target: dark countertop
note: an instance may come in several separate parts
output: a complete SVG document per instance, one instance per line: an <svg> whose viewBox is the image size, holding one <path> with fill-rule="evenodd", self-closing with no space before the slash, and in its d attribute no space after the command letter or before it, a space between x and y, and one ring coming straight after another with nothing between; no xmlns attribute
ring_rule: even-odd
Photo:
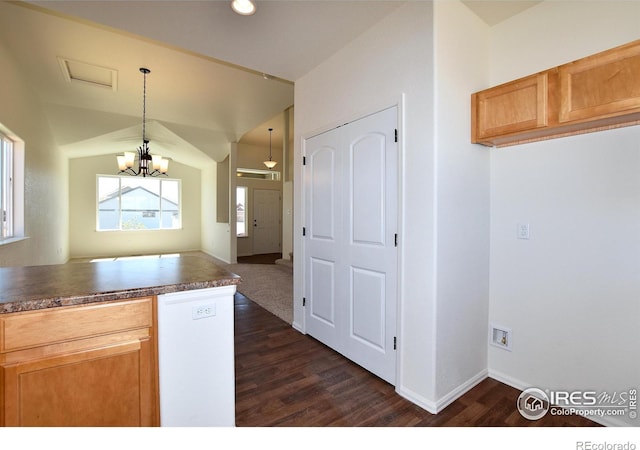
<svg viewBox="0 0 640 450"><path fill-rule="evenodd" d="M240 284L240 277L226 270L208 259L195 256L181 256L177 257L72 263L53 265L0 268L0 314L57 307L149 296L182 291Z"/></svg>

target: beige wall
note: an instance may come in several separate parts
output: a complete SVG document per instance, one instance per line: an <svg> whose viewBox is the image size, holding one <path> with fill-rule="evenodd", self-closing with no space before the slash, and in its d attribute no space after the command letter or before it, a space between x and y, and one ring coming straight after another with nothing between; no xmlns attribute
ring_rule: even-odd
<svg viewBox="0 0 640 450"><path fill-rule="evenodd" d="M277 190L282 193L283 185L282 178L287 165L283 158L283 151L282 146L272 146L272 159L279 163L273 170L281 172L281 181L258 180L239 177L235 177L236 186L245 186L249 188L248 196L247 223L251 225L253 218L252 210L253 206L253 193L254 189L262 189ZM269 148L242 144L238 144L237 161L236 167L241 168L256 169L265 170L266 168L263 163L268 158L269 152ZM248 237L237 237L237 256L245 256L253 254L253 235L250 228Z"/></svg>
<svg viewBox="0 0 640 450"><path fill-rule="evenodd" d="M263 161L267 160L269 156L269 147L256 146L239 143L238 145L237 168L244 168L266 170ZM273 170L282 172L283 168L282 146L272 146L272 159L279 163Z"/></svg>
<svg viewBox="0 0 640 450"><path fill-rule="evenodd" d="M199 250L201 242L201 171L172 161L169 170L169 177L182 180L182 229L177 230L127 231L96 231L96 174L117 174L117 168L114 155L73 159L69 161L70 258L79 258L164 253Z"/></svg>
<svg viewBox="0 0 640 450"><path fill-rule="evenodd" d="M229 201L222 198L219 198L217 194L218 176L218 164L212 161L212 163L202 169L201 200L201 247L202 251L222 261L229 263L236 263L235 242L235 237L231 235L230 230L235 224L233 216L229 218L231 223L225 222L218 222L216 212L218 208L218 202L224 202L223 207L229 208ZM235 144L230 144L231 149L228 166L233 166L235 159ZM231 184L229 196L232 200L235 197L233 179L231 179Z"/></svg>
<svg viewBox="0 0 640 450"><path fill-rule="evenodd" d="M282 253L284 259L290 259L290 252L293 256L293 211L294 173L294 106L285 111L285 123L286 137L285 148L283 151L283 162L285 165L285 175L283 181L282 209L283 213L282 220Z"/></svg>
<svg viewBox="0 0 640 450"><path fill-rule="evenodd" d="M68 256L68 213L67 164L55 144L46 119L42 111L42 105L34 98L27 82L27 74L20 73L12 56L0 41L0 59L2 68L0 75L0 125L24 141L25 167L25 181L24 186L25 208L24 215L25 233L28 239L0 246L0 266L13 266L51 264L65 262Z"/></svg>

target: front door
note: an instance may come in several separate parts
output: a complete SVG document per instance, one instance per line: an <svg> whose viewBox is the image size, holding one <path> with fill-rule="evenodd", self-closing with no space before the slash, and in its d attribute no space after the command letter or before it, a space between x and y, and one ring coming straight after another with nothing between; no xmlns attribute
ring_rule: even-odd
<svg viewBox="0 0 640 450"><path fill-rule="evenodd" d="M281 222L280 191L276 190L272 190L254 189L253 194L253 254L258 254L281 253Z"/></svg>
<svg viewBox="0 0 640 450"><path fill-rule="evenodd" d="M306 332L390 383L395 384L396 355L395 350L398 258L397 254L398 146L396 142L397 108L393 107L305 140L305 295L306 301L305 314Z"/></svg>

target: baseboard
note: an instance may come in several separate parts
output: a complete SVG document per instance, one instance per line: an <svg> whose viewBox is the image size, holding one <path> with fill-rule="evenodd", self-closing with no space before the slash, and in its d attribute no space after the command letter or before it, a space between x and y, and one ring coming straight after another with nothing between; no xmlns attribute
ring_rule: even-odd
<svg viewBox="0 0 640 450"><path fill-rule="evenodd" d="M436 402L437 410L439 412L441 411L457 399L473 388L485 379L486 379L488 375L488 369L484 369L472 377L462 384L455 388Z"/></svg>
<svg viewBox="0 0 640 450"><path fill-rule="evenodd" d="M396 391L399 395L408 400L412 403L427 411L432 414L437 414L437 407L436 403L409 389L405 387L401 386L396 386Z"/></svg>
<svg viewBox="0 0 640 450"><path fill-rule="evenodd" d="M292 327L298 331L303 334L306 334L301 324L295 321L292 323Z"/></svg>
<svg viewBox="0 0 640 450"><path fill-rule="evenodd" d="M433 414L437 414L443 410L452 403L485 379L487 378L488 371L484 369L452 390L447 394L435 402L403 386L396 387L396 392L403 397L420 407Z"/></svg>
<svg viewBox="0 0 640 450"><path fill-rule="evenodd" d="M213 258L216 260L226 264L232 264L229 262L230 261L224 260L213 254L205 250L198 250Z"/></svg>
<svg viewBox="0 0 640 450"><path fill-rule="evenodd" d="M499 371L489 370L488 375L489 377L514 388L520 391L533 387L539 387L507 375L500 372ZM597 417L589 416L588 419L601 425L609 427L629 427L633 425L612 417L609 418L605 417Z"/></svg>

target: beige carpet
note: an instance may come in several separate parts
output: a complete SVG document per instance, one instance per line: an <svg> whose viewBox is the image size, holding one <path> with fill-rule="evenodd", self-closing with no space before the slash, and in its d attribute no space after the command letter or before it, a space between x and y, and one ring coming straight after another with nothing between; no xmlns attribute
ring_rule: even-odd
<svg viewBox="0 0 640 450"><path fill-rule="evenodd" d="M226 269L240 276L242 280L237 290L250 299L286 322L292 325L293 317L293 284L292 267L287 264L233 264L225 265Z"/></svg>

